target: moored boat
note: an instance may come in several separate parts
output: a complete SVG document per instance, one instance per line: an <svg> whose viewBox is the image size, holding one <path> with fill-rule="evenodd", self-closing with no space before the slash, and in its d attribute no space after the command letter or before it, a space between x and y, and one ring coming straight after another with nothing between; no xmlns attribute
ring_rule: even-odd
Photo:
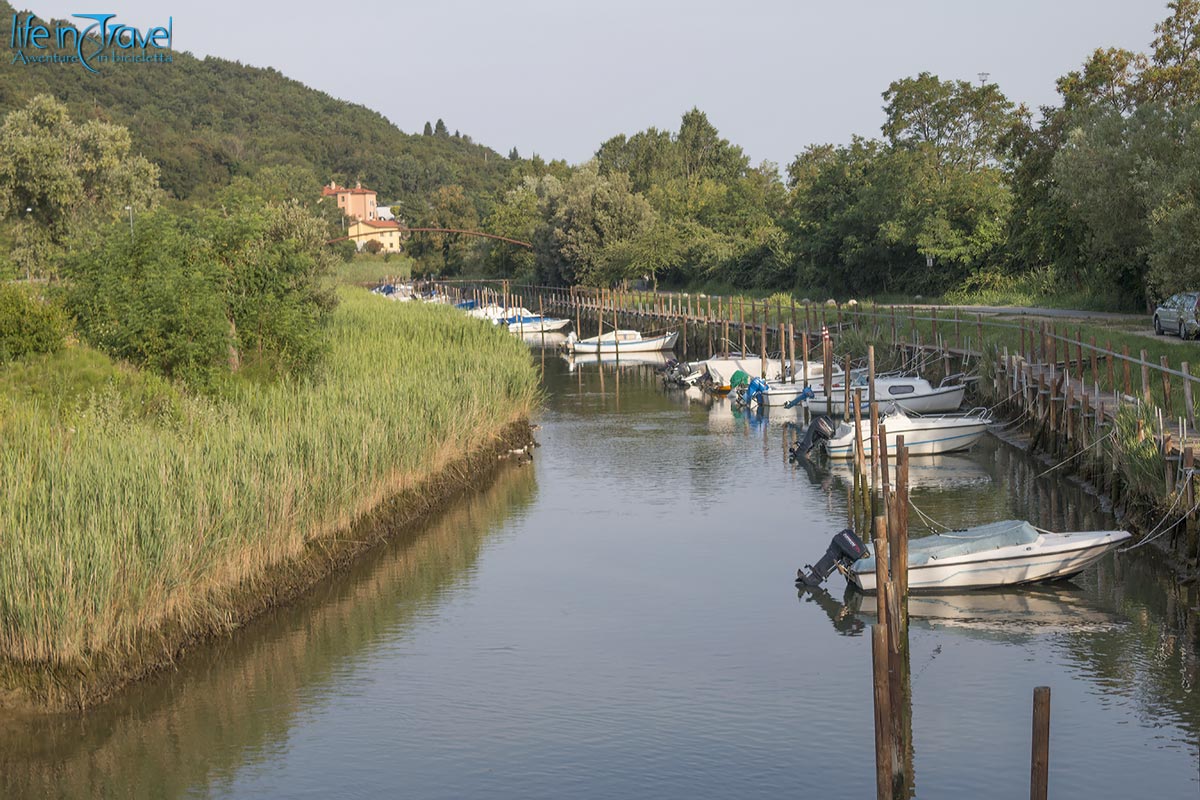
<svg viewBox="0 0 1200 800"><path fill-rule="evenodd" d="M898 409L880 416L880 424L885 427L888 455L895 455L898 447L897 438L902 435L910 455L933 455L967 450L983 436L992 420L985 410L979 409L963 414L946 414L931 416L910 414ZM838 422L835 427L827 417L825 423L819 425L815 419L810 426L814 435L808 436L793 449L793 457L804 455L814 446L820 444L832 459L849 459L854 457L856 442L854 423ZM859 422L865 457L869 457L874 453L869 416Z"/></svg>
<svg viewBox="0 0 1200 800"><path fill-rule="evenodd" d="M1022 520L1006 520L959 531L949 531L909 540L907 574L909 592L926 592L992 588L1068 578L1080 573L1131 536L1130 532L1117 530L1056 533L1037 528ZM814 565L798 571L797 583L818 587L834 570L842 572L853 585L863 592L875 592L877 588L875 556L871 546L862 542L849 528L834 536L824 556Z"/></svg>
<svg viewBox="0 0 1200 800"><path fill-rule="evenodd" d="M951 531L908 540L908 583L910 591L930 591L1008 586L1070 577L1081 572L1119 544L1132 537L1127 531L1096 531L1057 533L1038 529L1024 521L1010 520L980 526L962 531ZM868 544L868 555L851 566L846 574L856 587L865 592L876 591L876 567L873 551Z"/></svg>
<svg viewBox="0 0 1200 800"><path fill-rule="evenodd" d="M875 399L881 412L888 412L898 408L917 413L953 412L963 404L966 385L951 378L945 380L936 388L927 379L911 376L880 376L875 379ZM829 397L816 388L820 385L810 379L814 387L814 395L806 401L810 413L843 416L846 408L846 396L845 383L831 388ZM866 376L859 376L851 382L849 395L853 404L857 391L861 391L863 407L867 409L870 389Z"/></svg>
<svg viewBox="0 0 1200 800"><path fill-rule="evenodd" d="M507 323L508 330L513 333L547 333L560 331L570 324L569 319L543 317L535 314L526 316L512 316L500 320L499 324Z"/></svg>
<svg viewBox="0 0 1200 800"><path fill-rule="evenodd" d="M678 332L674 331L658 336L646 338L639 331L621 329L585 339L577 339L574 333L568 335L567 346L568 350L577 354L593 353L612 354L665 351L673 348L678 337Z"/></svg>

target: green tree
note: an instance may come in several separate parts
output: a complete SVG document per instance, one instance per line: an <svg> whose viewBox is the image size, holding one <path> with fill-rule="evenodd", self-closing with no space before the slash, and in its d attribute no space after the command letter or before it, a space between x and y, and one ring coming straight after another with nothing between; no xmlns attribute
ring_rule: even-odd
<svg viewBox="0 0 1200 800"><path fill-rule="evenodd" d="M104 229L96 246L74 254L66 263L70 281L67 292L68 306L84 339L113 356L198 387L211 386L223 369L230 343L222 285L222 270L210 246L198 232L195 223L157 210L139 218L140 234L131 240L125 227L119 224Z"/></svg>
<svg viewBox="0 0 1200 800"><path fill-rule="evenodd" d="M533 241L539 228L545 224L537 191L538 179L527 178L521 186L508 191L487 219L485 227L488 232L522 241ZM530 249L501 242L491 242L488 246L488 262L490 274L526 281L536 281L534 252Z"/></svg>
<svg viewBox="0 0 1200 800"><path fill-rule="evenodd" d="M426 121L423 132L423 136L433 136L433 128L430 122Z"/></svg>
<svg viewBox="0 0 1200 800"><path fill-rule="evenodd" d="M337 300L327 279L337 256L325 243L328 233L327 224L297 202L265 203L252 196L229 202L204 216L205 231L212 254L220 266L221 286L230 341L228 364L235 370L246 360L259 371L301 373L313 371L324 351L324 325Z"/></svg>
<svg viewBox="0 0 1200 800"><path fill-rule="evenodd" d="M71 120L65 105L51 97L38 94L21 109L9 113L0 127L0 220L8 220L15 242L12 258L29 275L52 276L58 273L57 265L72 237L85 237L96 226L125 217L130 208L134 214L149 207L156 199L158 169L143 157L131 155L131 137L127 129L92 119L80 125Z"/></svg>
<svg viewBox="0 0 1200 800"><path fill-rule="evenodd" d="M429 227L462 230L475 230L478 225L478 216L475 206L460 185L441 186L433 192L429 200L429 206L419 227ZM429 256L434 256L438 264L432 271L447 275L460 274L474 253L475 242L468 237L455 233L424 233L425 238L413 251L424 259L429 267Z"/></svg>
<svg viewBox="0 0 1200 800"><path fill-rule="evenodd" d="M995 162L999 154L999 139L1012 125L1014 107L995 84L973 85L965 81L942 81L930 73L924 72L916 77L894 81L884 93L886 119L882 131L893 147L931 148L939 168L977 170Z"/></svg>
<svg viewBox="0 0 1200 800"><path fill-rule="evenodd" d="M644 197L631 191L628 178L623 174L602 177L594 160L578 168L562 189L562 195L548 199L550 227L541 252L544 267L557 280L566 283L578 282L593 285L604 285L619 277L609 273L610 260L604 255L605 248L620 240L636 238L655 222L655 213Z"/></svg>
<svg viewBox="0 0 1200 800"><path fill-rule="evenodd" d="M449 133L444 121L440 118L437 119L434 129L434 136L441 138L449 138Z"/></svg>

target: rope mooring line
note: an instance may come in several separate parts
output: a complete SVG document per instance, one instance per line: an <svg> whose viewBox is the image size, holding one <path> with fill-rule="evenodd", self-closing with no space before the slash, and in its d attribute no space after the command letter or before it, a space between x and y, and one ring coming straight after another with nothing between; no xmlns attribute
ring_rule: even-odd
<svg viewBox="0 0 1200 800"><path fill-rule="evenodd" d="M938 527L944 530L951 530L950 527L939 522L924 512L916 505L911 496L909 496L908 501L909 505L916 511L918 515L924 519L928 525Z"/></svg>
<svg viewBox="0 0 1200 800"><path fill-rule="evenodd" d="M1035 476L1035 479L1042 477L1049 473L1058 469L1099 444L1112 437L1116 432L1115 426L1111 431L1095 441L1090 445L1052 466Z"/></svg>
<svg viewBox="0 0 1200 800"><path fill-rule="evenodd" d="M1139 542L1116 551L1122 553L1132 551L1160 537L1171 530L1172 526L1163 527L1161 531L1159 528L1170 519L1173 511L1178 505L1183 493L1177 490L1175 500L1171 507L1155 527ZM1185 518L1200 509L1200 499L1190 510L1180 518ZM1189 481L1197 470L1189 467L1185 472L1184 478Z"/></svg>

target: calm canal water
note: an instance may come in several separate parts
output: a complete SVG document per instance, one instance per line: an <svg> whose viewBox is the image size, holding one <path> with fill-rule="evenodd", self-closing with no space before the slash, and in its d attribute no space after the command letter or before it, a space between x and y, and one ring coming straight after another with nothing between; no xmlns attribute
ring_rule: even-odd
<svg viewBox="0 0 1200 800"><path fill-rule="evenodd" d="M504 468L492 484L421 530L408 531L298 605L277 611L234 638L190 655L177 670L134 688L86 717L0 722L0 796L9 797L147 797L689 798L874 797L869 624L873 607L832 577L828 593L799 596L792 584L796 567L816 559L845 520L847 470L808 470L787 464L782 420L737 417L725 406L662 390L651 368L575 366L550 353L544 359L546 399L534 465ZM922 798L1013 798L1028 793L1032 688L1052 686L1050 789L1055 798L1137 797L1196 798L1200 793L1197 603L1148 557L1135 552L1055 588L913 600L911 644L915 791ZM1019 516L1048 527L1094 528L1112 525L1097 502L991 438L971 454L913 465L913 498L927 514L953 526Z"/></svg>

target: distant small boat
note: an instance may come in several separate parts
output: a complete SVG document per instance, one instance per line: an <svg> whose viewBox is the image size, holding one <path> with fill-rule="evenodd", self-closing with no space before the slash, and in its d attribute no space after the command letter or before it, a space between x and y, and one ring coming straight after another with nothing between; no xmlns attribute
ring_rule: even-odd
<svg viewBox="0 0 1200 800"><path fill-rule="evenodd" d="M479 318L486 319L494 323L506 318L512 318L517 319L536 316L533 312L523 307L506 307L494 303L484 306L480 306L467 310L468 315Z"/></svg>
<svg viewBox="0 0 1200 800"><path fill-rule="evenodd" d="M1069 578L1081 572L1131 536L1127 531L1097 531L1058 533L1041 530L1022 520L1006 520L959 531L952 531L908 540L908 590L918 592L993 588ZM868 594L877 590L876 562L873 547L861 541L851 529L844 529L833 537L824 556L814 565L798 571L797 582L811 587L818 586L835 570L842 572L855 587Z"/></svg>
<svg viewBox="0 0 1200 800"><path fill-rule="evenodd" d="M507 323L508 330L513 333L547 333L560 331L571 323L569 319L553 318L548 318L537 315L530 315L526 316L514 316L501 319L499 323Z"/></svg>
<svg viewBox="0 0 1200 800"><path fill-rule="evenodd" d="M912 539L908 543L908 579L910 591L927 591L997 587L1065 578L1078 574L1132 535L1125 531L1098 531L1057 533L1039 530L1023 520L1010 520L980 526L962 531L953 531ZM864 592L876 591L876 565L871 545L867 545L868 555L850 566L847 573L850 580Z"/></svg>
<svg viewBox="0 0 1200 800"><path fill-rule="evenodd" d="M962 406L966 387L963 383L954 381L953 377L945 380L937 388L924 378L909 376L882 376L875 379L875 396L880 412L887 412L898 408L917 413L952 412ZM810 413L843 416L846 406L845 383L840 387L831 387L830 396L826 397L822 391L818 391L806 402ZM866 376L860 376L850 384L850 400L854 402L856 390L861 390L863 407L867 408L869 396L869 385Z"/></svg>
<svg viewBox="0 0 1200 800"><path fill-rule="evenodd" d="M946 414L934 416L910 415L898 409L881 416L881 423L886 429L888 455L895 455L898 446L897 439L902 434L910 455L933 455L970 449L983 435L993 420L982 408L965 414ZM855 445L854 423L839 422L831 432L829 418L818 418L809 425L814 432L812 437L807 436L797 447L805 454L814 446L821 444L832 459L849 459L854 457ZM864 453L868 457L872 456L873 448L869 418L863 418L860 423ZM825 424L817 425L818 419L826 419Z"/></svg>
<svg viewBox="0 0 1200 800"><path fill-rule="evenodd" d="M760 406L777 407L794 407L805 391L805 384L782 381L764 381L759 378L753 378L745 388L737 388L732 396L739 405L747 406L754 402Z"/></svg>
<svg viewBox="0 0 1200 800"><path fill-rule="evenodd" d="M665 351L673 348L679 334L675 331L656 337L643 338L641 332L634 330L616 330L599 336L585 339L576 339L574 332L568 336L567 347L569 351L578 354L612 354Z"/></svg>
<svg viewBox="0 0 1200 800"><path fill-rule="evenodd" d="M718 393L727 392L733 388L733 377L738 370L742 371L751 377L760 377L762 372L762 361L760 357L749 355L714 358L694 364L702 373L706 372L711 382L710 389ZM766 359L766 377L771 386L786 383L791 387L790 374L790 362L777 359ZM823 380L823 365L819 362L809 361L806 370L803 362L797 362L796 393L802 391L804 385L800 376L807 374L809 382ZM843 374L841 369L835 365L831 374L833 380L840 380ZM772 400L771 405L783 405L785 401L776 402Z"/></svg>

